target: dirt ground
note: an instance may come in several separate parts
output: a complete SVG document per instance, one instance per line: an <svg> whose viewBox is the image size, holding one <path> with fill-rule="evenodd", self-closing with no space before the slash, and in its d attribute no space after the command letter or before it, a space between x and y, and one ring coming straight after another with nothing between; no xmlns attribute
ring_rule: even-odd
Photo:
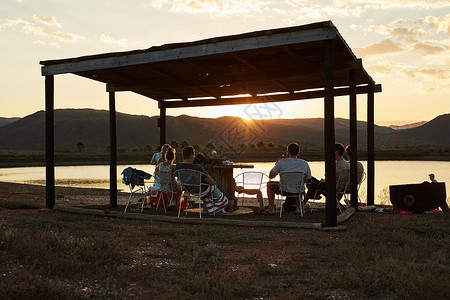
<svg viewBox="0 0 450 300"><path fill-rule="evenodd" d="M45 228L57 228L60 234L70 233L74 236L101 237L106 241L116 241L116 247L111 252L116 251L119 258L105 265L100 264L96 268L86 267L73 274L57 276L58 270L46 270L44 266L20 256L25 254L0 247L1 277L0 285L21 287L24 282L31 282L38 286L49 288L38 279L50 282L60 290L37 293L36 288L31 290L38 299L42 296L82 298L111 299L121 298L210 299L302 299L306 298L335 299L397 298L403 296L391 290L377 291L364 287L364 283L344 284L336 282L336 274L352 268L352 260L341 244L332 245L348 237L357 238L373 236L375 231L381 234L392 230L392 224L406 217L375 212L358 213L345 222L346 230L337 232L311 230L226 226L176 224L72 214L59 211L43 212L38 209L13 209L0 207L0 224L3 231L20 228L30 230L34 227ZM57 204L98 208L107 207L108 191L57 188ZM0 202L25 202L44 208L45 199L43 187L0 183ZM308 212L302 222L323 221L323 214L317 211L312 213ZM280 216L261 216L254 212L244 217L254 220L279 220ZM285 213L281 219L285 221L300 220L294 213ZM123 210L128 194L119 195L119 210ZM20 298L25 295L10 290L4 297ZM134 199L130 208L135 210L139 203ZM245 216L227 216L233 218L242 218ZM358 253L370 257L369 253ZM448 271L448 260L444 264ZM164 214L161 208L158 213Z"/></svg>

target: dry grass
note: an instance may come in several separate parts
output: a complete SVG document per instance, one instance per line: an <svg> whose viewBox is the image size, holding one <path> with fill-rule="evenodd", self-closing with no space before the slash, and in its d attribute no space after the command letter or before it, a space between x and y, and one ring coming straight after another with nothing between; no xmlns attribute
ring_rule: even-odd
<svg viewBox="0 0 450 300"><path fill-rule="evenodd" d="M324 279L321 288L327 289L336 288L364 291L365 296L390 297L396 297L404 299L445 299L450 297L448 278L443 274L450 274L450 246L448 242L450 235L450 219L448 215L419 216L413 216L392 224L385 231L381 232L375 230L371 233L363 235L356 235L324 242L327 246L334 249L334 254L338 259L340 267L339 271L321 275ZM328 253L321 253L324 258Z"/></svg>
<svg viewBox="0 0 450 300"><path fill-rule="evenodd" d="M258 298L287 299L450 299L450 291L447 278L450 273L450 215L389 215L381 213L358 213L347 222L348 230L341 232L308 231L291 229L251 228L170 224L70 214L61 212L45 213L32 209L11 209L2 207L0 213L0 299L155 299L254 299Z"/></svg>

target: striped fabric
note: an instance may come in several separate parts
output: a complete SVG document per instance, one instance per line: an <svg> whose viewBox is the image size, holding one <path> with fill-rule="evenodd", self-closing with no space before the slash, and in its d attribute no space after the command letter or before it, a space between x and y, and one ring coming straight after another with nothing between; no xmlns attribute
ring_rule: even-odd
<svg viewBox="0 0 450 300"><path fill-rule="evenodd" d="M219 212L225 212L227 206L229 201L217 187L216 185L208 185L205 191L203 191L200 195L201 199L205 201L205 204L209 215L214 215Z"/></svg>

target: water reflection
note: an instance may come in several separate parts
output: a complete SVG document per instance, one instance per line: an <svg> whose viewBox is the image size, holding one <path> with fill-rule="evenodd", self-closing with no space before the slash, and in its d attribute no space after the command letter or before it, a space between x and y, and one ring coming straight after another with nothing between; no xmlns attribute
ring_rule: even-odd
<svg viewBox="0 0 450 300"><path fill-rule="evenodd" d="M375 203L388 202L388 185L412 183L420 183L428 179L428 173L434 173L438 182L447 182L450 178L450 162L432 161L381 161L375 163ZM61 186L100 188L109 189L109 166L103 165L101 166L73 166L55 167L55 177L56 185ZM6 168L0 169L0 181L25 183L45 185L45 167L25 167L23 168ZM317 178L324 178L324 162L310 162L312 174ZM274 163L253 163L255 171L259 171L268 174ZM122 184L121 179L121 171L131 165L119 165L117 168L117 175L118 189L128 191L128 187ZM154 166L148 165L132 165L132 167L142 170L153 175ZM360 191L361 196L364 200L366 193L366 182L363 182ZM247 170L234 169L234 175L236 175ZM366 162L362 162L366 170L367 168Z"/></svg>

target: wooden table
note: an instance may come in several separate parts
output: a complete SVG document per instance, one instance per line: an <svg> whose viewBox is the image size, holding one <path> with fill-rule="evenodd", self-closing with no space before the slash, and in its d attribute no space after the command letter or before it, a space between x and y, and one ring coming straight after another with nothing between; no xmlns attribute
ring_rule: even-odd
<svg viewBox="0 0 450 300"><path fill-rule="evenodd" d="M245 168L254 168L254 165L237 163L230 164L222 164L202 165L208 173L215 181L218 187L228 199L236 199L235 194L233 180L233 169L238 168L244 169Z"/></svg>

